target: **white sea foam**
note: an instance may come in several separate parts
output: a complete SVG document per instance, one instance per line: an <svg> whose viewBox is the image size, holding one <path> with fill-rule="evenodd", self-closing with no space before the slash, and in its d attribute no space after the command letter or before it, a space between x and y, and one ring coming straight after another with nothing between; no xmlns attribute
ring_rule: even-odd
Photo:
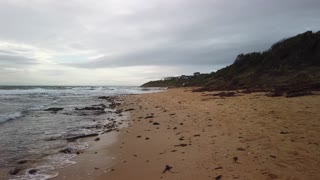
<svg viewBox="0 0 320 180"><path fill-rule="evenodd" d="M6 113L1 113L0 116L0 123L7 122L5 121L13 120L15 119L23 116L22 113L23 112L8 112Z"/></svg>
<svg viewBox="0 0 320 180"><path fill-rule="evenodd" d="M76 162L70 160L76 156L75 154L70 154L58 153L60 154L55 154L47 157L46 159L48 159L48 164L49 162L50 166L54 167L55 169L59 168L63 168L71 165L76 164Z"/></svg>
<svg viewBox="0 0 320 180"><path fill-rule="evenodd" d="M88 86L90 87L68 87L54 88L56 87L48 88L41 88L41 87L26 89L0 89L0 95L20 95L33 94L33 95L37 94L44 95L48 94L53 95L69 95L67 94L73 95L71 94L78 95L104 95L110 93L110 95L115 93L116 91L116 94L136 94L152 92L156 92L164 90L163 88L152 88L130 87L92 87ZM111 94L111 90L113 91Z"/></svg>
<svg viewBox="0 0 320 180"><path fill-rule="evenodd" d="M12 176L8 179L13 180L45 180L53 178L59 175L58 174L58 173L53 170L63 168L65 167L76 164L76 162L70 160L76 156L75 154L70 154L58 153L60 154L55 154L47 157L46 159L48 160L47 162L41 165L37 166L33 168L26 169L24 175L20 175ZM28 172L32 170L36 170L36 172L32 174Z"/></svg>
<svg viewBox="0 0 320 180"><path fill-rule="evenodd" d="M86 142L80 142L79 141L75 142L69 143L68 147L73 148L71 149L83 150L88 148L89 146L90 145Z"/></svg>
<svg viewBox="0 0 320 180"><path fill-rule="evenodd" d="M9 180L45 180L53 178L58 176L58 173L56 172L50 172L52 173L44 174L40 174L40 173L32 175L31 174L27 174L27 173L24 175L14 176L9 178Z"/></svg>
<svg viewBox="0 0 320 180"><path fill-rule="evenodd" d="M53 170L53 167L51 166L41 165L43 166L39 166L35 168L34 169L34 170L38 170L33 174L30 174L29 171L33 169L28 169L26 170L24 175L20 175L12 176L8 179L11 180L45 180L53 178L57 176L58 176L58 172L51 171Z"/></svg>

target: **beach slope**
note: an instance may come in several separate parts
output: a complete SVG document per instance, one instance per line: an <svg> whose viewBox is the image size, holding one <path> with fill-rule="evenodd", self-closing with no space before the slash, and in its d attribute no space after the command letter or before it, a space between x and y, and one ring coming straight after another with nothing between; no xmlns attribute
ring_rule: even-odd
<svg viewBox="0 0 320 180"><path fill-rule="evenodd" d="M203 93L192 93L191 89L180 88L176 89L170 89L166 92L140 95L133 95L124 97L124 103L120 108L130 111L129 127L120 130L117 142L107 149L97 149L98 154L108 151L116 158L108 166L98 163L95 170L96 174L93 179L176 179L256 179L320 179L319 169L320 165L320 95L315 95L291 98L281 97L267 97L264 92L247 94L238 93L233 97L227 97L211 96L217 92ZM71 173L81 173L71 166L64 171ZM64 174L65 178L69 177Z"/></svg>

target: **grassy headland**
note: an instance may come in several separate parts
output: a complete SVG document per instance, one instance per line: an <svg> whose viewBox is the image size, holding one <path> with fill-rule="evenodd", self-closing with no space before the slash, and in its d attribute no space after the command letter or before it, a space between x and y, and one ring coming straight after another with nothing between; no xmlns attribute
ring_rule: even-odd
<svg viewBox="0 0 320 180"><path fill-rule="evenodd" d="M247 89L275 90L292 91L292 89L305 90L320 90L320 31L315 33L308 31L305 33L286 39L280 41L271 46L271 48L263 52L255 52L247 54L242 54L238 55L234 63L215 72L211 72L210 74L204 74L196 73L190 76L183 76L166 78L163 80L151 81L141 85L144 87L191 87L193 86L204 87L203 90L224 90Z"/></svg>

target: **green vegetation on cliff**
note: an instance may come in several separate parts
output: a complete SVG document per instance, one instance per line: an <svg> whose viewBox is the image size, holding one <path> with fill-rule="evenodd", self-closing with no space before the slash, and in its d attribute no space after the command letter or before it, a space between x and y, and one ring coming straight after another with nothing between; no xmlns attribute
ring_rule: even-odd
<svg viewBox="0 0 320 180"><path fill-rule="evenodd" d="M320 31L315 33L308 31L294 37L282 40L272 46L269 50L262 52L257 52L246 54L242 54L238 55L234 63L215 72L208 74L204 74L196 73L191 76L185 76L166 78L164 80L152 81L141 85L145 87L171 87L194 86L201 86L216 90L225 90L251 88L262 88L260 89L279 87L277 86L292 85L300 86L302 85L315 86L319 87L320 79Z"/></svg>

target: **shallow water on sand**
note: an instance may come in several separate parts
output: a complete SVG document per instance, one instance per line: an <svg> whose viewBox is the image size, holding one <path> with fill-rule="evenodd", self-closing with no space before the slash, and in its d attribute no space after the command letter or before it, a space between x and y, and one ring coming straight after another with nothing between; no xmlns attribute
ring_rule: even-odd
<svg viewBox="0 0 320 180"><path fill-rule="evenodd" d="M53 87L17 86L13 87L5 86L0 86L0 179L47 179L57 176L57 173L52 170L74 164L71 160L79 150L87 148L89 144L77 140L69 143L66 139L77 136L98 133L105 131L105 125L107 125L117 118L118 114L113 113L112 109L108 108L111 102L106 99L99 99L99 96L113 96L127 94L133 94L157 92L161 89L130 87ZM80 110L86 107L97 108L97 110ZM71 152L65 153L58 152L61 150L67 148ZM8 176L9 171L13 174L18 174ZM48 108L62 108L54 110Z"/></svg>

